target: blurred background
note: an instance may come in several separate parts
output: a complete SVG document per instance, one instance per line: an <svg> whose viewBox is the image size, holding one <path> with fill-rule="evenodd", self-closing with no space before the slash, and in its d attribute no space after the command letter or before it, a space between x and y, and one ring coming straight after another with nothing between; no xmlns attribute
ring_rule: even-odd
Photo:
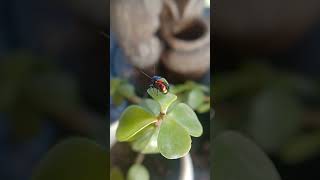
<svg viewBox="0 0 320 180"><path fill-rule="evenodd" d="M320 93L319 89L320 45L320 2L315 0L297 1L279 1L273 0L269 1L261 0L252 1L248 0L241 1L231 0L213 2L213 14L212 19L214 39L213 37L214 50L213 54L214 70L212 82L215 114L213 126L214 137L228 129L236 130L252 140L267 153L273 162L283 180L320 179L318 171L320 161Z"/></svg>
<svg viewBox="0 0 320 180"><path fill-rule="evenodd" d="M46 1L34 0L25 1L21 0L0 0L0 179L7 180L29 180L33 169L48 150L59 141L72 136L78 136L87 137L104 146L107 144L106 133L107 129L108 89L107 67L108 61L107 38L100 33L109 31L109 2L104 0L88 1L80 0L70 0L66 1L58 0L50 0Z"/></svg>

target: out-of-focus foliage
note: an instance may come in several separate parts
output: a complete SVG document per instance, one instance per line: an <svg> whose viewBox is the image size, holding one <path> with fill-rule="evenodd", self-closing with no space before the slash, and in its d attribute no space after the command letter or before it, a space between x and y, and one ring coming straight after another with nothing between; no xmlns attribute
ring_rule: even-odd
<svg viewBox="0 0 320 180"><path fill-rule="evenodd" d="M78 106L80 99L79 93L76 81L68 74L60 70L53 61L44 60L43 57L38 57L25 52L18 52L5 57L0 63L0 111L9 114L15 128L15 133L17 137L25 138L34 136L38 131L41 124L40 121L46 113L55 113L61 111L68 111ZM28 122L27 126L24 124Z"/></svg>
<svg viewBox="0 0 320 180"><path fill-rule="evenodd" d="M171 88L171 92L176 94L178 97L178 101L187 103L191 108L195 110L199 113L204 113L209 111L210 107L210 102L209 89L208 87L201 84L196 83L192 81L186 81L186 82L182 84L174 85Z"/></svg>
<svg viewBox="0 0 320 180"><path fill-rule="evenodd" d="M319 90L319 86L315 81L292 72L284 72L266 64L260 63L248 63L231 72L217 73L214 78L213 94L215 102L215 107L214 127L213 132L215 137L226 130L232 129L239 131L249 136L265 151L280 157L287 163L295 163L300 162L313 155L320 152L318 137L319 127L310 127L316 131L310 134L303 130L308 126L308 122L314 119L313 115L308 115L308 108L315 109L319 108L319 99L318 94ZM306 137L311 137L307 142ZM312 98L312 104L308 103Z"/></svg>
<svg viewBox="0 0 320 180"><path fill-rule="evenodd" d="M128 81L122 79L116 78L115 78L110 81L110 96L112 99L114 104L117 105L117 106L122 104L126 97L127 98L131 98L136 96L133 85L129 84Z"/></svg>
<svg viewBox="0 0 320 180"><path fill-rule="evenodd" d="M113 180L123 180L125 179L122 171L117 167L112 167L110 171L110 179Z"/></svg>
<svg viewBox="0 0 320 180"><path fill-rule="evenodd" d="M213 179L218 180L276 180L280 180L280 177L272 163L264 152L250 140L246 138L238 133L230 131L228 131L219 135L211 141L213 142L211 147L213 148L212 175Z"/></svg>
<svg viewBox="0 0 320 180"><path fill-rule="evenodd" d="M54 146L40 162L34 172L32 180L66 180L75 179L79 180L98 179L107 179L109 175L107 171L108 167L108 158L106 150L99 145L95 143L91 140L84 138L70 138L61 142Z"/></svg>

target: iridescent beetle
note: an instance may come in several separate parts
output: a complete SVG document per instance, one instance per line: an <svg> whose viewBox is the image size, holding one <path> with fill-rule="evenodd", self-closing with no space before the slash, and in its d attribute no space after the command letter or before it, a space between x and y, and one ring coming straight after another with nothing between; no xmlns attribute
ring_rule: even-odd
<svg viewBox="0 0 320 180"><path fill-rule="evenodd" d="M141 72L149 78L151 79L151 83L149 87L154 88L163 93L163 94L167 94L168 93L170 88L169 85L169 84L166 79L160 76L155 76L151 77L142 71Z"/></svg>

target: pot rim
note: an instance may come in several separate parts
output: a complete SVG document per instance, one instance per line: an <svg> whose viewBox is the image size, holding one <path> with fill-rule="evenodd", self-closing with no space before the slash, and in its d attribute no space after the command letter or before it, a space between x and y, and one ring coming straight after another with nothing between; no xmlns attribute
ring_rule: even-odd
<svg viewBox="0 0 320 180"><path fill-rule="evenodd" d="M191 158L190 153L187 154L187 155L181 158L180 159L180 171L179 180L194 180L194 176L192 159ZM110 125L110 151L111 149L117 141L115 136L116 134L116 130L118 126L119 122L118 120L114 122Z"/></svg>
<svg viewBox="0 0 320 180"><path fill-rule="evenodd" d="M184 20L180 22L172 29L164 29L163 34L163 36L166 41L170 47L176 50L187 51L198 49L209 43L210 43L210 23L207 17L199 17L201 18L196 18L192 19ZM202 25L200 26L203 26L204 32L197 38L193 40L187 40L181 39L176 37L176 32L178 32L195 22Z"/></svg>

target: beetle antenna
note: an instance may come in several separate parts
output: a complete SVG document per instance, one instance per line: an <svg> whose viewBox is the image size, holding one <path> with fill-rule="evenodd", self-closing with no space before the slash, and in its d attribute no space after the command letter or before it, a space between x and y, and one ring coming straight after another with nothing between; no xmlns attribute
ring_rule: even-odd
<svg viewBox="0 0 320 180"><path fill-rule="evenodd" d="M144 72L140 70L139 71L149 78L152 79L151 77Z"/></svg>

